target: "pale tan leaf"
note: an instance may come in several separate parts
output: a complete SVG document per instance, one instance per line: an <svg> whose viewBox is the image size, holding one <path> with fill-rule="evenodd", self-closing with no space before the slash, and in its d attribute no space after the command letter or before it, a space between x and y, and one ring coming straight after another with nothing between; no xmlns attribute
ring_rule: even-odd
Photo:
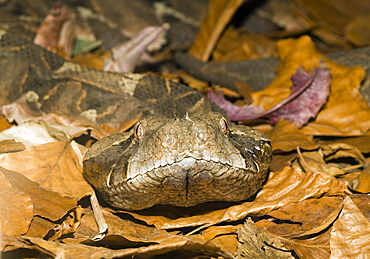
<svg viewBox="0 0 370 259"><path fill-rule="evenodd" d="M82 154L79 146L74 142L54 142L32 147L31 147L23 151L15 153L10 153L0 159L0 165L9 170L15 170L44 187L65 196L80 198L91 193L91 188L82 176Z"/></svg>
<svg viewBox="0 0 370 259"><path fill-rule="evenodd" d="M206 18L203 22L192 46L189 51L189 54L203 61L207 61L219 38L222 32L239 7L244 1L242 0L211 0L209 4L208 14Z"/></svg>
<svg viewBox="0 0 370 259"><path fill-rule="evenodd" d="M51 127L42 121L28 121L18 126L14 126L4 131L0 132L0 140L10 139L14 139L15 141L23 143L27 147L35 146L51 142L62 141L66 141L68 138L65 133L52 127Z"/></svg>
<svg viewBox="0 0 370 259"><path fill-rule="evenodd" d="M370 258L370 223L349 196L347 196L344 201L344 206L342 211L333 226L330 242L331 252L330 259L347 259Z"/></svg>
<svg viewBox="0 0 370 259"><path fill-rule="evenodd" d="M25 193L21 190L12 187L12 186L3 173L7 173L11 174L12 172L0 167L0 222L1 223L0 227L2 235L6 234L9 235L21 235L26 233L31 222L33 214L33 203L30 197Z"/></svg>

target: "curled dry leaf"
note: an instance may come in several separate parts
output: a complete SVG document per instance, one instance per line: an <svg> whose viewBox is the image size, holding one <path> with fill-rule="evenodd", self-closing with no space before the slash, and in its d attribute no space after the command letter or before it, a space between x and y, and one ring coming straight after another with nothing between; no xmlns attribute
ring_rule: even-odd
<svg viewBox="0 0 370 259"><path fill-rule="evenodd" d="M148 27L143 29L129 41L122 44L112 49L112 59L107 59L104 65L103 70L107 71L120 72L133 72L136 66L140 59L146 51L153 43L158 42L164 42L164 34L169 28L169 24L164 24L161 26L154 26ZM160 46L163 44L156 44Z"/></svg>
<svg viewBox="0 0 370 259"><path fill-rule="evenodd" d="M333 228L331 232L330 246L331 254L330 258L332 259L357 258L365 258L369 255L370 249L370 224L368 220L362 213L356 205L352 200L350 196L347 196L344 201L344 205L343 209L338 218L333 225Z"/></svg>
<svg viewBox="0 0 370 259"><path fill-rule="evenodd" d="M281 241L277 238L270 235L264 231L255 226L252 220L248 218L244 225L238 229L238 236L239 242L237 256L236 258L281 258L292 259L294 258L289 250L285 248Z"/></svg>
<svg viewBox="0 0 370 259"><path fill-rule="evenodd" d="M264 111L260 105L245 105L241 107L235 105L228 101L223 97L222 92L214 93L212 90L207 93L207 97L224 109L230 119L235 121L246 120L250 120L266 116L270 119L271 122L275 123L282 119L289 120L293 122L300 128L309 121L309 119L315 116L320 109L325 103L329 93L329 89L330 79L328 70L319 68L315 70L312 76L309 76L307 72L300 67L296 73L292 76L293 86L291 94L273 107Z"/></svg>
<svg viewBox="0 0 370 259"><path fill-rule="evenodd" d="M308 122L310 118L315 117L318 112L325 103L328 97L330 88L330 81L329 70L325 69L315 69L311 77L301 66L298 70L292 77L293 85L291 95L298 91L307 84L307 82L312 80L312 83L297 97L274 112L269 115L269 119L274 123L281 119L289 120L293 122L300 128Z"/></svg>
<svg viewBox="0 0 370 259"><path fill-rule="evenodd" d="M0 205L1 209L0 212L1 224L0 226L2 234L11 235L21 235L26 233L31 222L33 214L33 203L30 196L25 192L18 188L14 188L7 178L6 178L5 174L10 174L14 173L1 167L0 168Z"/></svg>
<svg viewBox="0 0 370 259"><path fill-rule="evenodd" d="M342 143L341 144L339 140L337 143L335 143L327 145L321 145L320 148L321 148L326 160L331 160L335 159L348 158L350 157L355 159L356 160L363 166L367 163L366 162L364 155L354 146L349 145L349 144Z"/></svg>
<svg viewBox="0 0 370 259"><path fill-rule="evenodd" d="M327 174L335 176L342 175L346 173L345 171L340 168L335 164L327 164L325 161L323 156L321 152L315 151L311 151L313 152L303 152L301 157L300 155L298 160L293 162L292 166L296 168L299 168L304 171L311 171L322 172L323 174Z"/></svg>
<svg viewBox="0 0 370 259"><path fill-rule="evenodd" d="M17 171L33 181L37 182L43 187L59 193L62 195L76 198L80 198L91 193L91 188L83 178L82 175L82 151L83 147L72 141L73 142L53 142L31 147L23 151L15 153L10 153L0 159L0 165L9 170Z"/></svg>

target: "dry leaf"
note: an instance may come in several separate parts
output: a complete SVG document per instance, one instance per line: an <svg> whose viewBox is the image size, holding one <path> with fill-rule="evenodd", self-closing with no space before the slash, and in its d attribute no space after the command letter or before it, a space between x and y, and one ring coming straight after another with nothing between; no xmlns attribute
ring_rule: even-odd
<svg viewBox="0 0 370 259"><path fill-rule="evenodd" d="M273 57L277 56L276 43L272 40L264 35L251 33L245 33L235 30L232 26L228 26L222 34L212 54L213 61L225 62L240 61L248 59L255 59L260 58Z"/></svg>
<svg viewBox="0 0 370 259"><path fill-rule="evenodd" d="M18 125L23 124L29 121L35 121L40 124L46 123L45 127L50 131L54 133L58 132L59 140L65 140L69 137L61 138L61 135L75 136L86 133L88 129L93 129L92 135L95 137L107 136L108 135L103 129L99 128L91 117L93 117L97 114L91 114L88 112L84 112L81 116L75 117L71 117L64 115L59 115L52 113L42 115L40 114L35 114L24 101L21 98L14 103L2 106L2 110L4 114L9 121L15 121Z"/></svg>
<svg viewBox="0 0 370 259"><path fill-rule="evenodd" d="M337 143L335 143L328 145L321 145L320 147L327 162L328 161L337 159L338 160L342 158L344 162L344 158L352 158L356 160L359 164L359 166L364 166L366 165L366 161L364 155L355 147L348 144L342 143L338 139Z"/></svg>
<svg viewBox="0 0 370 259"><path fill-rule="evenodd" d="M12 126L7 120L6 118L1 115L0 116L0 132L9 128Z"/></svg>
<svg viewBox="0 0 370 259"><path fill-rule="evenodd" d="M189 54L203 61L207 61L209 58L222 32L231 19L232 17L239 7L244 1L242 0L211 0L209 3L208 15L200 27L200 29L192 46L189 51Z"/></svg>
<svg viewBox="0 0 370 259"><path fill-rule="evenodd" d="M318 148L318 147L313 140L312 137L306 135L298 131L296 125L292 122L285 120L279 120L273 129L268 135L270 137L274 150L281 150L286 152L294 150L298 147L302 149L311 150Z"/></svg>
<svg viewBox="0 0 370 259"><path fill-rule="evenodd" d="M338 218L334 224L331 233L330 245L331 251L331 259L338 258L342 259L351 258L370 258L370 224L368 220L364 216L356 205L348 195L344 201L344 205L343 209Z"/></svg>
<svg viewBox="0 0 370 259"><path fill-rule="evenodd" d="M1 185L0 192L0 205L1 209L0 212L1 224L0 226L2 235L21 235L26 233L31 222L34 208L33 203L30 196L26 193L19 189L13 187L4 174L10 174L14 173L1 167L0 168L0 181Z"/></svg>
<svg viewBox="0 0 370 259"><path fill-rule="evenodd" d="M23 151L15 153L10 153L0 159L0 165L9 170L17 171L31 180L40 184L41 186L63 195L76 198L80 198L91 193L91 188L87 183L82 176L82 154L79 146L74 142L53 142L31 147Z"/></svg>
<svg viewBox="0 0 370 259"><path fill-rule="evenodd" d="M357 46L365 46L370 44L370 26L368 22L370 18L370 14L366 14L358 16L357 16L353 18L350 22L345 28L345 35L347 39Z"/></svg>
<svg viewBox="0 0 370 259"><path fill-rule="evenodd" d="M316 199L309 199L299 202L287 204L276 210L269 212L267 215L274 218L263 219L255 223L259 228L265 229L270 233L276 236L281 236L294 242L296 238L303 240L312 237L312 235L318 235L326 229L330 228L331 224L336 220L343 206L343 197L323 197Z"/></svg>
<svg viewBox="0 0 370 259"><path fill-rule="evenodd" d="M306 152L302 153L302 156L292 164L293 167L298 168L299 168L304 171L312 171L321 172L324 174L326 174L334 176L342 175L346 173L345 171L341 169L335 164L327 164L324 159L322 153L317 151L312 151L314 152Z"/></svg>
<svg viewBox="0 0 370 259"><path fill-rule="evenodd" d="M370 167L367 167L358 177L350 182L350 188L358 192L365 193L370 193Z"/></svg>
<svg viewBox="0 0 370 259"><path fill-rule="evenodd" d="M104 64L103 69L104 71L123 72L133 72L135 67L145 52L150 46L152 44L157 41L162 42L162 46L165 40L164 37L165 32L169 29L169 24L164 24L161 26L155 26L148 27L143 29L129 41L122 44L112 49L112 59L107 59Z"/></svg>
<svg viewBox="0 0 370 259"><path fill-rule="evenodd" d="M14 189L21 191L28 195L31 199L33 204L33 214L55 221L61 218L70 210L77 206L77 201L71 198L64 197L57 193L46 189L42 187L38 184L30 180L22 174L15 172L4 170L3 173Z"/></svg>
<svg viewBox="0 0 370 259"><path fill-rule="evenodd" d="M4 153L21 151L26 149L26 146L20 142L17 142L13 139L7 139L3 140L0 140L0 153ZM1 136L1 132L0 134Z"/></svg>
<svg viewBox="0 0 370 259"><path fill-rule="evenodd" d="M299 66L303 66L308 72L319 66L323 60L331 70L330 74L332 79L331 86L331 90L328 102L318 114L315 120L302 128L302 132L306 134L317 135L348 136L363 135L370 127L370 111L365 100L361 94L359 88L364 77L364 71L359 65L352 68L348 68L341 65L337 65L318 52L308 36L303 36L298 39L289 39L278 42L278 46L279 54L282 60L278 68L278 75L264 91L257 92L252 95L255 104L260 104L267 108L271 107L289 95L291 83L290 78Z"/></svg>
<svg viewBox="0 0 370 259"><path fill-rule="evenodd" d="M291 94L292 95L307 84L307 82L312 80L310 86L294 99L269 115L269 119L274 123L281 119L289 120L293 122L300 128L308 122L312 118L316 116L318 112L325 103L329 94L330 79L329 70L318 68L314 70L313 75L310 76L305 70L300 67L292 77L293 84Z"/></svg>
<svg viewBox="0 0 370 259"><path fill-rule="evenodd" d="M279 239L270 235L264 231L255 226L252 220L248 218L244 225L238 230L239 243L238 248L237 258L259 258L263 259L276 258L294 258L289 250L285 248Z"/></svg>
<svg viewBox="0 0 370 259"><path fill-rule="evenodd" d="M29 121L20 125L12 127L4 131L0 132L0 140L12 139L21 143L27 148L40 145L47 143L59 141L66 141L69 139L64 132L57 129L49 126L49 125L42 121Z"/></svg>

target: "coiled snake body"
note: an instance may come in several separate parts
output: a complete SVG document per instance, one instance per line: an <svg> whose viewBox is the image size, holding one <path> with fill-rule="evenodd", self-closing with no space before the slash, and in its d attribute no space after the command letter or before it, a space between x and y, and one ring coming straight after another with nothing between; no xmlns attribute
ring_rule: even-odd
<svg viewBox="0 0 370 259"><path fill-rule="evenodd" d="M264 134L245 126L230 124L220 108L189 87L151 75L110 73L86 68L65 60L55 54L35 45L28 40L0 30L0 86L3 90L0 99L1 105L13 102L22 95L22 104L28 103L28 109L40 113L53 113L71 116L81 116L81 114L95 114L94 122L98 124L114 123L118 124L143 114L142 118L130 132L115 134L96 142L85 155L83 163L83 174L85 178L106 201L115 207L130 210L137 210L147 208L157 204L167 204L179 206L190 206L209 201L237 201L246 199L255 193L261 186L266 176L272 153L271 143Z"/></svg>

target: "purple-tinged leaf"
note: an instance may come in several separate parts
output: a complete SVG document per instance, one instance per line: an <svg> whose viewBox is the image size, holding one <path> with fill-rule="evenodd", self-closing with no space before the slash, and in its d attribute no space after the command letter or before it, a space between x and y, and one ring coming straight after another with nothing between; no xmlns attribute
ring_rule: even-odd
<svg viewBox="0 0 370 259"><path fill-rule="evenodd" d="M169 28L169 24L164 24L161 26L155 26L147 27L142 30L135 36L131 40L120 45L112 49L112 59L106 60L104 65L103 70L107 71L122 72L132 72L142 56L144 55L147 49L151 47L154 42L155 48L158 48L159 42L163 43L164 32L166 32Z"/></svg>
<svg viewBox="0 0 370 259"><path fill-rule="evenodd" d="M292 77L293 86L291 96L300 91L302 87L306 86L308 81L312 81L309 87L294 99L273 112L269 114L269 119L274 123L281 119L289 120L293 122L300 128L310 120L308 119L315 117L320 109L325 104L330 92L330 75L328 69L317 68L311 77L303 68L299 68L297 72Z"/></svg>
<svg viewBox="0 0 370 259"><path fill-rule="evenodd" d="M207 97L222 108L230 119L236 121L245 120L250 120L268 116L271 122L275 123L280 119L286 119L294 122L297 126L299 128L306 124L310 118L315 117L319 110L326 102L330 89L330 79L329 70L319 68L315 70L312 76L311 76L301 68L292 76L293 85L291 95L273 107L268 110L264 111L261 106L251 105L245 105L241 107L235 105L225 99L222 92L216 93L212 91L208 92Z"/></svg>
<svg viewBox="0 0 370 259"><path fill-rule="evenodd" d="M249 120L252 118L254 118L263 112L263 107L258 105L245 105L241 107L235 105L229 101L224 98L223 93L222 91L216 93L212 90L207 93L207 97L214 102L224 110L229 118L234 121Z"/></svg>

